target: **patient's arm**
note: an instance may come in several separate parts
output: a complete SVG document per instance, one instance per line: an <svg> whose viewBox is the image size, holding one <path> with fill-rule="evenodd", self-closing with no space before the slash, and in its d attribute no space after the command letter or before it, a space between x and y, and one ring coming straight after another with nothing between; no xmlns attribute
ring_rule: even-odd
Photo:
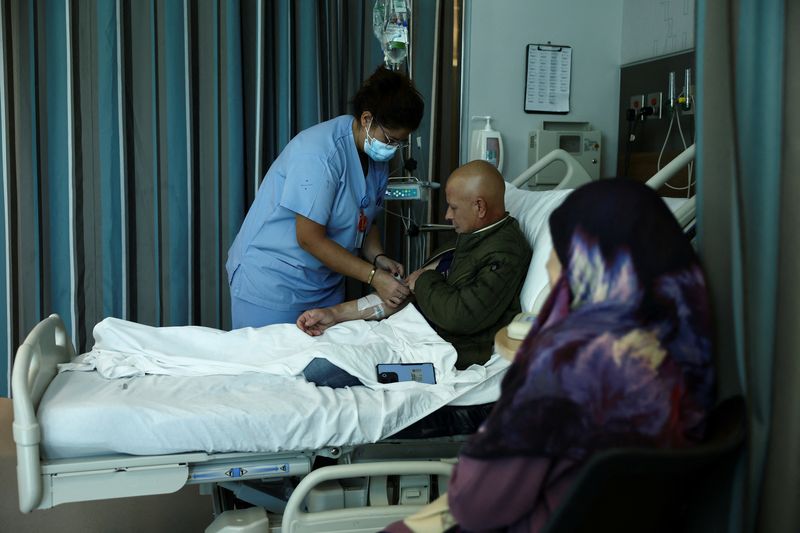
<svg viewBox="0 0 800 533"><path fill-rule="evenodd" d="M363 298L346 302L330 307L305 311L298 319L296 324L299 329L312 336L319 336L328 328L338 323L353 320L378 320L388 317L405 307L408 301L397 307L390 307L376 295L373 294Z"/></svg>
<svg viewBox="0 0 800 533"><path fill-rule="evenodd" d="M311 336L319 336L329 327L336 324L337 320L333 310L335 306L333 307L307 310L298 317L296 324L299 329Z"/></svg>

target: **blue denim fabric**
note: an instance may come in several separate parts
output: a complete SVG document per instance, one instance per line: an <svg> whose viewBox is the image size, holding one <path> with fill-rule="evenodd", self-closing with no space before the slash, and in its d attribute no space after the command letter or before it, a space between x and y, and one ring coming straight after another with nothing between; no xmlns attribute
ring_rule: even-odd
<svg viewBox="0 0 800 533"><path fill-rule="evenodd" d="M339 388L357 386L363 386L360 380L323 358L315 358L303 369L303 374L306 380L318 386L325 386L333 388Z"/></svg>

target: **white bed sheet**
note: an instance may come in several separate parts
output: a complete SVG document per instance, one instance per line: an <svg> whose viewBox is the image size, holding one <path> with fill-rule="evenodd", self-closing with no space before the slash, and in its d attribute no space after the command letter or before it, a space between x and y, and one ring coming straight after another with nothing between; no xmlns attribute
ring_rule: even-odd
<svg viewBox="0 0 800 533"><path fill-rule="evenodd" d="M56 376L45 393L39 409L44 455L51 459L117 453L145 455L203 451L212 453L235 452L270 452L306 450L379 441L447 404L472 404L492 402L499 396L499 385L508 363L496 356L485 366L474 365L462 373L454 369L455 350L434 332L417 310L411 306L382 322L356 321L336 326L318 338L307 337L291 325L240 331L239 336L204 328L154 328L117 321L117 325L99 327L97 349L77 359L80 364L66 367L87 370L100 367L105 375L126 375L109 380L96 371L64 371ZM322 355L358 377L368 386L338 389L310 385L298 374L310 359ZM382 362L434 362L438 385L410 383L380 384L375 381L375 364ZM193 339L191 345L197 353L187 353L186 333ZM296 340L292 347L277 341L286 336ZM253 345L266 349L253 351Z"/></svg>

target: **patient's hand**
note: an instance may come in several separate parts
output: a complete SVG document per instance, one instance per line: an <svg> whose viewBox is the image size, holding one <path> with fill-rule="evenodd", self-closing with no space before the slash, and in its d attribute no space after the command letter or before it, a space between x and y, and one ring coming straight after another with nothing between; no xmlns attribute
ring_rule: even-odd
<svg viewBox="0 0 800 533"><path fill-rule="evenodd" d="M435 270L438 266L441 259L440 258L427 264L421 268L412 273L406 278L405 282L409 287L413 294L415 287L415 283L419 276L424 272L430 270Z"/></svg>
<svg viewBox="0 0 800 533"><path fill-rule="evenodd" d="M416 271L409 275L406 279L406 283L413 293L415 289L415 285L416 281L420 275L430 269L426 268L423 268Z"/></svg>
<svg viewBox="0 0 800 533"><path fill-rule="evenodd" d="M337 323L334 313L330 308L325 308L321 309L314 309L306 311L298 318L296 324L299 329L311 336L319 336L327 329Z"/></svg>

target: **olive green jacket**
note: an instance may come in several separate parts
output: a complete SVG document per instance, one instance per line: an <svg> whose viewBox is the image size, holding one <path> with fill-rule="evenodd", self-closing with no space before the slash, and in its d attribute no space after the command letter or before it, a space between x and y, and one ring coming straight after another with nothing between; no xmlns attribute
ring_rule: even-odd
<svg viewBox="0 0 800 533"><path fill-rule="evenodd" d="M532 251L516 220L509 216L491 226L470 234L460 234L457 239L452 263L446 276L433 270L422 273L415 283L416 302L421 312L443 338L454 345L458 354L457 368L462 369L474 363L484 364L493 352L494 337L497 331L509 323L520 310L520 293L530 262Z"/></svg>

